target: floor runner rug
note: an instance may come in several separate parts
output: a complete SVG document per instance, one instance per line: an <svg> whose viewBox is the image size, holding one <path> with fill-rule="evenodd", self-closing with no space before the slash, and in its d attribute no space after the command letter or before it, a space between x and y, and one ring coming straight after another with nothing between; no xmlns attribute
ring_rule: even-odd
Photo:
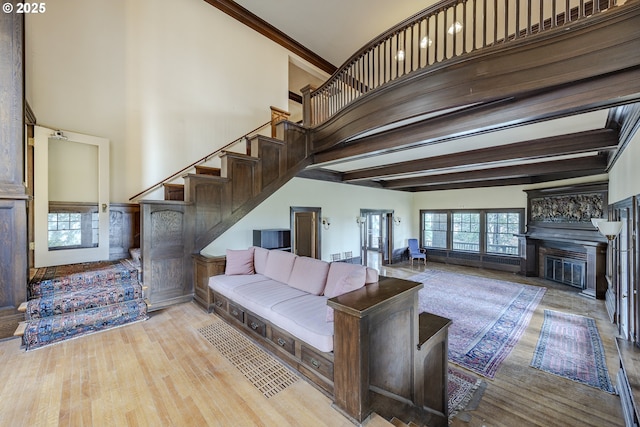
<svg viewBox="0 0 640 427"><path fill-rule="evenodd" d="M128 258L122 260L90 262L59 266L43 267L37 269L33 277L28 284L28 295L30 299L48 295L52 293L69 292L93 287L96 283L115 282L129 282L138 280L138 270Z"/></svg>
<svg viewBox="0 0 640 427"><path fill-rule="evenodd" d="M610 379L606 365L604 350L594 319L588 317L549 310L544 311L544 321L531 365L533 367L611 393L615 392Z"/></svg>
<svg viewBox="0 0 640 427"><path fill-rule="evenodd" d="M217 319L214 323L198 329L199 333L239 370L265 397L269 398L293 384L299 379L298 375L287 368L280 362L259 347L241 333L221 319ZM482 381L473 376L450 366L448 370L449 414L450 418L465 407Z"/></svg>
<svg viewBox="0 0 640 427"><path fill-rule="evenodd" d="M519 284L480 277L434 270L429 270L408 279L424 283L424 288L419 291L419 312L428 312L451 319L453 322L449 329L449 361L488 378L493 378L498 368L517 343L527 326L535 309L545 293L546 288Z"/></svg>

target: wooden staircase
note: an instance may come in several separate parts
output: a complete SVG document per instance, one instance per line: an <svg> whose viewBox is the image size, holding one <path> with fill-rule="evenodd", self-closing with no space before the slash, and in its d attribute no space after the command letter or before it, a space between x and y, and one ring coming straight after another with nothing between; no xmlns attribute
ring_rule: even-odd
<svg viewBox="0 0 640 427"><path fill-rule="evenodd" d="M194 292L193 256L218 237L307 166L311 160L307 130L296 124L284 121L275 125L274 137L259 135L240 141L240 149L222 151L219 155L220 168L196 165L194 173L187 173L182 176L184 184L170 182L163 184L165 200L141 200L141 243L143 282L149 288L148 296L154 310L176 303L191 301Z"/></svg>

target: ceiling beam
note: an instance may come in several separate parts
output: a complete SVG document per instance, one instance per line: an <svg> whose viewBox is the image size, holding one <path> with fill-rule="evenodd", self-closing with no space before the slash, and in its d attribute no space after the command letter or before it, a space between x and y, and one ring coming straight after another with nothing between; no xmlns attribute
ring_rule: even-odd
<svg viewBox="0 0 640 427"><path fill-rule="evenodd" d="M430 170L447 168L491 162L521 159L522 160L598 151L612 150L616 149L618 142L618 132L611 129L594 130L531 140L527 141L445 155L438 156L351 171L342 175L344 181L351 181L378 178Z"/></svg>
<svg viewBox="0 0 640 427"><path fill-rule="evenodd" d="M502 179L521 178L538 175L545 175L570 172L589 171L594 174L605 173L607 162L607 157L602 155L572 159L559 160L493 168L433 175L411 178L383 181L383 187L389 189L396 189L438 184L484 181L494 179Z"/></svg>
<svg viewBox="0 0 640 427"><path fill-rule="evenodd" d="M478 106L432 118L382 132L345 143L336 148L317 153L314 157L314 163L323 163L348 158L359 158L374 154L378 154L423 146L535 123L629 103L640 99L640 67L614 74L605 75L593 80L583 81L526 97Z"/></svg>
<svg viewBox="0 0 640 427"><path fill-rule="evenodd" d="M485 181L465 182L461 182L410 187L395 189L399 191L417 192L432 191L440 191L464 189L482 188L521 185L526 185L557 181L567 179L598 175L599 173L588 170L582 171L567 172L519 178L497 179L490 179Z"/></svg>

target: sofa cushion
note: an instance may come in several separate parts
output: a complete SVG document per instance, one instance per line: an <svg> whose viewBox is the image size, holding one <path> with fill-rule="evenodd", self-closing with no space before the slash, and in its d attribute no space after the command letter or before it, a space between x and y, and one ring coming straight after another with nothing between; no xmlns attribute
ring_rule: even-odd
<svg viewBox="0 0 640 427"><path fill-rule="evenodd" d="M254 274L254 252L253 247L245 250L226 250L226 260L225 275L250 275Z"/></svg>
<svg viewBox="0 0 640 427"><path fill-rule="evenodd" d="M327 298L332 298L355 290L359 289L365 285L366 272L364 268L359 270L355 270L339 278L334 286L326 286L324 294Z"/></svg>
<svg viewBox="0 0 640 427"><path fill-rule="evenodd" d="M208 286L213 290L217 291L228 297L232 295L234 289L241 285L269 280L266 276L259 274L254 274L252 275L233 275L229 276L225 275L221 275L213 276L209 278Z"/></svg>
<svg viewBox="0 0 640 427"><path fill-rule="evenodd" d="M369 284L376 283L379 281L379 275L378 270L368 267L366 269L366 275L365 284Z"/></svg>
<svg viewBox="0 0 640 427"><path fill-rule="evenodd" d="M297 256L289 252L277 250L271 250L267 259L264 275L272 279L286 284L290 276L295 260Z"/></svg>
<svg viewBox="0 0 640 427"><path fill-rule="evenodd" d="M346 285L355 289L364 286L366 277L366 267L361 265L337 262L331 262L324 292L324 296L332 295L331 297L339 295L336 291L339 284L338 282L344 277L349 276L353 273L353 276L348 279L349 283L347 284L344 283L340 284L341 287Z"/></svg>
<svg viewBox="0 0 640 427"><path fill-rule="evenodd" d="M236 302L251 311L267 320L271 320L272 314L271 308L276 304L307 294L305 292L274 280L265 280L267 281L256 282L236 287L231 298Z"/></svg>
<svg viewBox="0 0 640 427"><path fill-rule="evenodd" d="M267 260L270 251L268 249L254 246L254 268L256 273L260 274L264 274L265 272Z"/></svg>
<svg viewBox="0 0 640 427"><path fill-rule="evenodd" d="M287 284L293 287L304 291L314 295L321 295L324 289L329 269L329 262L307 257L298 256L295 260L293 268Z"/></svg>
<svg viewBox="0 0 640 427"><path fill-rule="evenodd" d="M334 322L326 322L327 304L326 306L327 297L311 295L307 294L296 298L291 299L275 305L272 308L273 315L271 320L274 325L288 332L295 337L301 340L322 352L329 352L333 351L333 344Z"/></svg>

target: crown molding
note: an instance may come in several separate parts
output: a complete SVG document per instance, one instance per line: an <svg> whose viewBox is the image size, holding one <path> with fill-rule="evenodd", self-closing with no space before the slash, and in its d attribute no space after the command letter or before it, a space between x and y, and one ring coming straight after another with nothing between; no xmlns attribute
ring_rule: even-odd
<svg viewBox="0 0 640 427"><path fill-rule="evenodd" d="M336 71L337 67L293 39L284 33L233 1L231 0L203 0L207 3L223 12L231 17L244 24L295 54L299 56L313 65L330 74L332 74Z"/></svg>

